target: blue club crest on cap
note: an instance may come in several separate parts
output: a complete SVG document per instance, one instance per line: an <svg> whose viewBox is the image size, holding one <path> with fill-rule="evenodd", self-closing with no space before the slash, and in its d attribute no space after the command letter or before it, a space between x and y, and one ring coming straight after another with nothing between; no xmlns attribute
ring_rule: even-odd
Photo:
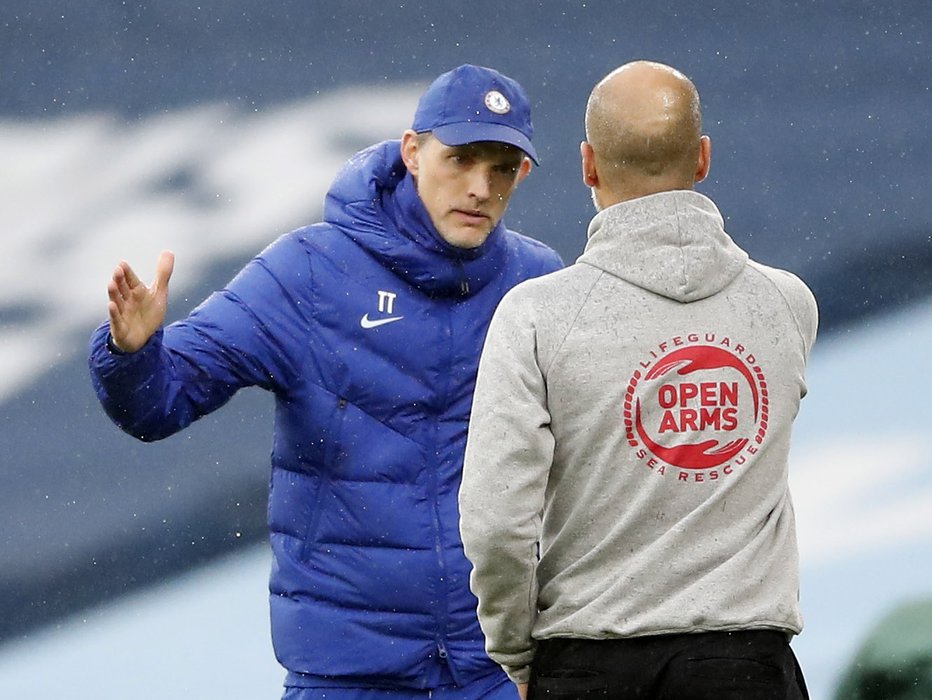
<svg viewBox="0 0 932 700"><path fill-rule="evenodd" d="M537 164L539 159L531 142L533 131L529 99L519 83L491 68L465 64L439 76L428 88L420 99L412 127L417 133L432 132L437 139L448 146L455 146L482 141L500 142L512 145L522 150Z"/></svg>

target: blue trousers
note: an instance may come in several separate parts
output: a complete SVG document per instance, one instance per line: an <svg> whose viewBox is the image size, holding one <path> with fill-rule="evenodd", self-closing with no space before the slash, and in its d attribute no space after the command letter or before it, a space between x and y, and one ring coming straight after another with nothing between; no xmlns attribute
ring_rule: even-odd
<svg viewBox="0 0 932 700"><path fill-rule="evenodd" d="M442 686L429 690L392 690L365 688L343 688L321 687L313 688L287 687L281 700L518 700L517 687L503 674L494 674L462 687L450 685Z"/></svg>

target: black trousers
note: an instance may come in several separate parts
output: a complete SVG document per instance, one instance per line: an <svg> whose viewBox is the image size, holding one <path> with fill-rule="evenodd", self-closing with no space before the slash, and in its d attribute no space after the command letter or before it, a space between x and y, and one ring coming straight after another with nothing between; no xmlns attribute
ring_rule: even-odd
<svg viewBox="0 0 932 700"><path fill-rule="evenodd" d="M606 698L615 700L808 700L808 692L798 663L784 633L762 630L647 636L638 638L597 640L558 638L540 641L533 661L528 696L529 700L580 700L592 698Z"/></svg>

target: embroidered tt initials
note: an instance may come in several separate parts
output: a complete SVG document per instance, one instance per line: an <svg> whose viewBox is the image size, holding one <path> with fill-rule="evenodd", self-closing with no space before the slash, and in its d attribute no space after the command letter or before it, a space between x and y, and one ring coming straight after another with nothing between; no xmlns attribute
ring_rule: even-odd
<svg viewBox="0 0 932 700"><path fill-rule="evenodd" d="M397 296L396 293L380 290L378 292L379 301L378 308L380 313L393 314L394 302Z"/></svg>

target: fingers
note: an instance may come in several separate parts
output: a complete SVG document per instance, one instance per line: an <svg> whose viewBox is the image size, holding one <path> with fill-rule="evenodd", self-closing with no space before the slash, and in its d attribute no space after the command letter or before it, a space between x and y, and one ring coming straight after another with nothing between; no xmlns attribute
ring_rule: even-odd
<svg viewBox="0 0 932 700"><path fill-rule="evenodd" d="M164 321L167 303L168 285L174 266L174 254L166 250L161 253L157 262L155 278L150 288L142 282L128 263L124 260L117 265L107 285L108 303L108 312L112 342L119 348L127 352L134 352L144 345L152 334Z"/></svg>
<svg viewBox="0 0 932 700"><path fill-rule="evenodd" d="M165 250L161 252L158 260L156 270L156 277L153 286L158 290L167 294L168 283L173 272L174 262L174 254L170 250Z"/></svg>
<svg viewBox="0 0 932 700"><path fill-rule="evenodd" d="M115 305L117 311L122 313L126 301L130 296L131 292L126 279L126 273L122 266L118 266L114 271L112 277L107 286L108 296L112 304Z"/></svg>
<svg viewBox="0 0 932 700"><path fill-rule="evenodd" d="M133 288L143 283L141 281L127 261L123 260L119 264L117 270L122 270L123 276L130 288Z"/></svg>
<svg viewBox="0 0 932 700"><path fill-rule="evenodd" d="M126 261L121 261L114 270L112 277L107 286L108 296L111 302L115 303L119 312L122 313L126 303L132 297L132 287L137 286L141 283Z"/></svg>
<svg viewBox="0 0 932 700"><path fill-rule="evenodd" d="M108 297L117 304L118 310L122 310L123 304L126 300L130 299L134 290L141 286L145 288L144 284L126 260L122 260L114 270L111 281L108 285ZM163 250L159 257L156 268L156 276L152 286L154 291L159 290L165 294L174 266L174 254L168 250Z"/></svg>
<svg viewBox="0 0 932 700"><path fill-rule="evenodd" d="M132 298L122 267L117 267L114 272L113 277L108 283L107 288L109 300L107 308L112 337L115 339L122 338L126 332L127 324L126 317L129 312L128 306Z"/></svg>
<svg viewBox="0 0 932 700"><path fill-rule="evenodd" d="M116 302L112 301L108 303L108 313L111 336L114 338L120 337L123 335L125 327L121 310Z"/></svg>
<svg viewBox="0 0 932 700"><path fill-rule="evenodd" d="M112 301L108 303L108 311L111 340L116 347L125 351L128 349L127 341L129 330L129 326L121 308L119 308L116 302Z"/></svg>

